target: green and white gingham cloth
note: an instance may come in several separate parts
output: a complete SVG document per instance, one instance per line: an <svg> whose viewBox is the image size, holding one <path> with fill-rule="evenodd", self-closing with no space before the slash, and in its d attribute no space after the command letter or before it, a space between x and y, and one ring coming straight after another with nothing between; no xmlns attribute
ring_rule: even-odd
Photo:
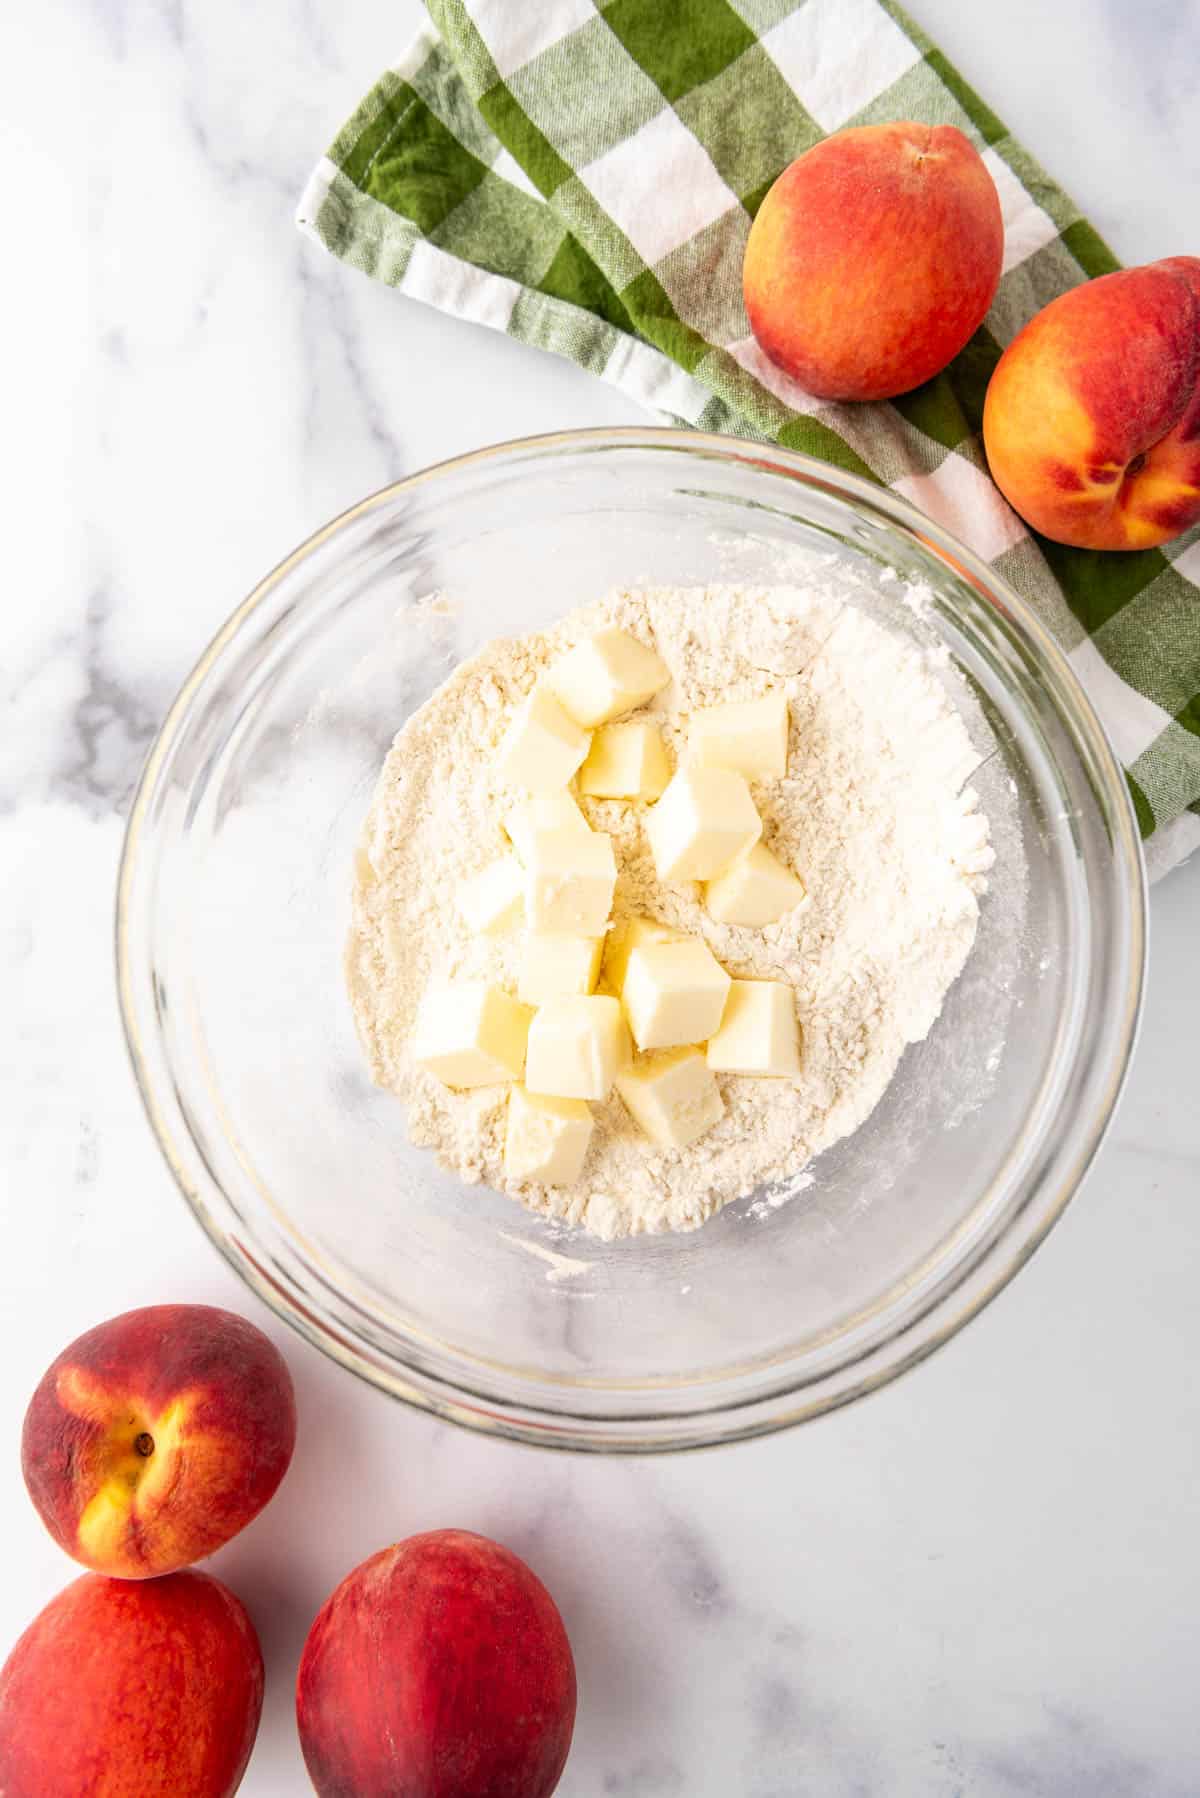
<svg viewBox="0 0 1200 1798"><path fill-rule="evenodd" d="M888 0L427 0L432 22L368 94L311 177L298 222L334 255L413 297L571 359L646 405L691 426L773 440L886 483L965 541L1009 579L1055 633L1101 714L1127 773L1154 877L1200 845L1200 527L1161 549L1104 554L1060 547L1031 534L988 479L979 434L985 386L1003 348L1038 307L1080 281L1118 266L1106 245L919 28ZM781 169L824 135L847 126L902 118L957 125L978 147L999 189L1005 223L1004 275L985 324L946 372L895 402L853 406L816 400L765 360L750 332L741 297L741 262L755 208Z"/></svg>

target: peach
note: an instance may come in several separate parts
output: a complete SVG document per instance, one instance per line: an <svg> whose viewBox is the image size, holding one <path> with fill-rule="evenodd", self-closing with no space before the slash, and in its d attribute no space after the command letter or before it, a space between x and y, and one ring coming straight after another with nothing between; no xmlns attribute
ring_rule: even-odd
<svg viewBox="0 0 1200 1798"><path fill-rule="evenodd" d="M576 1672L562 1619L545 1588L521 1559L493 1541L465 1531L444 1530L411 1537L361 1563L334 1592L313 1623L298 1672L297 1713L302 1748L311 1779L322 1798L547 1798L559 1783L570 1747L576 1707Z"/></svg>
<svg viewBox="0 0 1200 1798"><path fill-rule="evenodd" d="M786 169L767 192L751 228L743 268L744 299L752 330L765 354L812 395L837 400L874 400L904 393L934 376L962 349L983 320L1000 280L1004 228L996 186L973 145L956 127L899 122L844 129L812 147Z"/></svg>
<svg viewBox="0 0 1200 1798"><path fill-rule="evenodd" d="M59 1594L28 1627L0 1673L0 1792L9 1798L216 1798L227 1798L237 1790L254 1745L263 1697L263 1666L257 1636L244 1608L232 1592L206 1574L181 1573L137 1584L85 1574Z"/></svg>
<svg viewBox="0 0 1200 1798"><path fill-rule="evenodd" d="M1101 550L1142 550L1162 543L1200 521L1200 257L1176 257L1097 278L1052 300L1013 338L994 371L985 398L983 434L991 474L1010 504L1035 530L1060 543Z"/></svg>
<svg viewBox="0 0 1200 1798"><path fill-rule="evenodd" d="M274 1494L289 1464L295 1441L296 1419L292 1381L281 1355L261 1331L240 1317L208 1306L173 1305L134 1310L93 1328L65 1349L42 1378L25 1415L21 1460L30 1497L53 1537L68 1554L96 1571L134 1580L170 1572L214 1552L254 1517Z"/></svg>

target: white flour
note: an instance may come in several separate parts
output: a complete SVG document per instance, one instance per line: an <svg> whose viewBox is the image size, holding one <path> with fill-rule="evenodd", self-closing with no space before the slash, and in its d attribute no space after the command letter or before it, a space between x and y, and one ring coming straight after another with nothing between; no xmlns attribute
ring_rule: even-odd
<svg viewBox="0 0 1200 1798"><path fill-rule="evenodd" d="M360 852L346 967L350 996L374 1079L404 1100L411 1136L467 1181L486 1181L541 1213L578 1224L605 1238L696 1227L728 1201L766 1185L786 1195L809 1160L861 1124L883 1093L907 1044L926 1036L970 950L991 855L986 820L966 782L978 759L963 724L919 654L828 589L711 587L619 592L543 634L493 643L457 670L401 730L381 772ZM485 977L514 989L520 936L475 937L456 912L455 889L504 850L499 822L514 797L496 781L496 751L512 708L556 656L602 623L617 623L657 649L675 678L650 706L676 760L690 709L784 688L792 717L788 778L754 787L769 846L805 879L808 903L781 923L761 930L715 923L702 907L697 885L659 886L642 832L643 806L584 799L591 825L612 834L620 868L613 917L642 912L701 935L733 976L776 978L794 986L802 1032L802 1073L795 1081L721 1076L727 1115L686 1151L660 1151L641 1136L615 1095L597 1109L597 1127L581 1181L571 1189L509 1184L503 1173L504 1088L452 1093L411 1063L408 1046L420 998L433 977Z"/></svg>

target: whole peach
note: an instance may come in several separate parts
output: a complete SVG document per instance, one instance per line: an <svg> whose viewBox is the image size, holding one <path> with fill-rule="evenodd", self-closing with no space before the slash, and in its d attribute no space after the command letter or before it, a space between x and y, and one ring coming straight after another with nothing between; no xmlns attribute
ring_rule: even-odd
<svg viewBox="0 0 1200 1798"><path fill-rule="evenodd" d="M994 371L985 398L983 433L990 471L1008 501L1034 529L1057 542L1100 550L1144 549L1162 543L1200 521L1200 257L1176 257L1097 278L1058 297L1041 310L1011 342Z"/></svg>
<svg viewBox="0 0 1200 1798"><path fill-rule="evenodd" d="M249 1322L226 1311L208 1306L176 1305L139 1309L111 1319L80 1336L49 1367L29 1404L23 1428L22 1465L30 1497L51 1534L68 1554L98 1572L135 1580L170 1572L214 1552L251 1520L275 1493L292 1457L296 1428L294 1392L286 1364L266 1336Z"/></svg>
<svg viewBox="0 0 1200 1798"><path fill-rule="evenodd" d="M207 1574L181 1573L137 1584L90 1575L80 1577L45 1608L21 1637L0 1674L0 1792L7 1798L196 1798L228 1798L237 1790L254 1745L263 1697L263 1667L257 1636L241 1602Z"/></svg>
<svg viewBox="0 0 1200 1798"><path fill-rule="evenodd" d="M744 301L752 330L766 355L814 396L840 400L873 400L901 394L936 375L964 346L983 320L1000 280L1004 229L996 186L972 143L956 127L900 122L844 129L809 149L783 172L765 196L751 228L743 268Z"/></svg>
<svg viewBox="0 0 1200 1798"><path fill-rule="evenodd" d="M316 1618L304 1649L297 1686L297 1716L305 1762L320 1798L548 1798L558 1784L569 1752L576 1708L575 1670L566 1631L552 1599L527 1565L501 1545L469 1532L443 1530L410 1538L366 1560L338 1587Z"/></svg>

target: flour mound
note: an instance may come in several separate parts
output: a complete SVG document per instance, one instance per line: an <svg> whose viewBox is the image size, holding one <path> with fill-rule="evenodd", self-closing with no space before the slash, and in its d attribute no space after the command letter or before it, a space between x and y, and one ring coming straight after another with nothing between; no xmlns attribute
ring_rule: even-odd
<svg viewBox="0 0 1200 1798"><path fill-rule="evenodd" d="M541 634L493 642L457 669L400 731L382 769L359 852L346 966L350 997L373 1078L405 1102L411 1136L467 1182L485 1181L542 1214L579 1225L604 1238L697 1227L727 1202L763 1187L799 1192L806 1163L863 1123L884 1092L907 1044L926 1037L973 944L991 852L987 822L967 782L980 757L921 653L830 591L719 587L620 591ZM796 990L803 1065L795 1081L719 1076L727 1110L722 1122L684 1151L661 1151L641 1135L615 1095L595 1109L597 1125L581 1181L569 1190L507 1181L502 1168L506 1089L453 1093L411 1063L410 1042L420 999L433 978L485 978L515 990L520 936L475 937L456 912L455 890L505 849L500 822L516 796L497 780L497 748L513 709L558 655L604 624L616 624L658 649L674 676L648 709L678 763L692 709L784 689L791 712L788 778L754 785L767 845L805 880L808 901L781 922L761 930L716 923L703 908L698 884L660 885L644 838L644 806L582 799L591 826L613 835L619 870L613 920L644 913L703 937L732 976L785 980Z"/></svg>

